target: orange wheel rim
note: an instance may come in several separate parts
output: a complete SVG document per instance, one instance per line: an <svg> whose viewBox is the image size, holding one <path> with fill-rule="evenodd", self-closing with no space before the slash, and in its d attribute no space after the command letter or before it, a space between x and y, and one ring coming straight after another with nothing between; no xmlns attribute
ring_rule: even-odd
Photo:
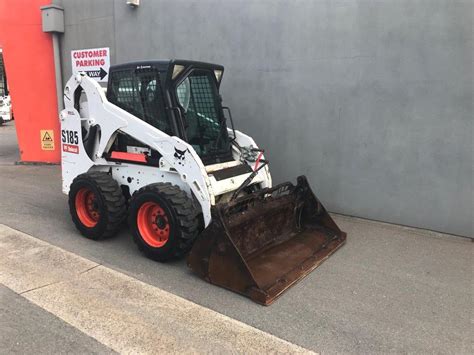
<svg viewBox="0 0 474 355"><path fill-rule="evenodd" d="M85 226L91 228L97 225L100 218L100 214L98 210L97 199L95 193L90 189L85 187L80 189L77 193L75 197L75 206L77 215L81 223Z"/></svg>
<svg viewBox="0 0 474 355"><path fill-rule="evenodd" d="M163 247L168 241L170 233L170 226L168 216L160 205L155 202L146 202L139 208L137 216L137 226L140 234L145 242L150 246L158 248Z"/></svg>

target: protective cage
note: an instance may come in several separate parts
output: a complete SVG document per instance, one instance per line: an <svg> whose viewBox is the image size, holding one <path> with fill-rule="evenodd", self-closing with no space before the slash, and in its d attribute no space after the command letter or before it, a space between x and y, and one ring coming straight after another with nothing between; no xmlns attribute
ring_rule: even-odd
<svg viewBox="0 0 474 355"><path fill-rule="evenodd" d="M197 239L188 257L188 264L199 276L212 283L245 295L260 304L269 305L287 289L311 272L340 247L346 241L346 233L340 230L310 188L305 176L299 176L296 186L288 182L235 200L227 204L218 204L212 208L212 222Z"/></svg>

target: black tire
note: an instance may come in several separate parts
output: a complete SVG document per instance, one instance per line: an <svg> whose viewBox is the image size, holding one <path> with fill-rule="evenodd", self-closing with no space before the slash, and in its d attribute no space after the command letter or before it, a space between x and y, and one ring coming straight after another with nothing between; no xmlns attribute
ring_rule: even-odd
<svg viewBox="0 0 474 355"><path fill-rule="evenodd" d="M178 187L168 183L156 183L144 187L134 193L131 199L129 207L129 226L132 232L134 240L140 251L144 253L148 258L162 262L182 257L190 250L196 238L200 231L200 212L195 203L187 194ZM147 239L140 231L140 227L143 232L143 223L139 228L139 210L146 204L159 206L165 214L161 214L157 217L153 217L155 226L157 232L166 229L160 229L158 219L162 216L165 218L165 225L160 228L168 227L167 235L164 240L163 245L152 245L145 239Z"/></svg>
<svg viewBox="0 0 474 355"><path fill-rule="evenodd" d="M118 230L126 215L126 202L121 189L118 184L108 173L102 172L91 172L77 176L71 185L69 195L69 206L72 219L77 229L85 236L90 239L97 240L113 236ZM94 207L91 213L95 214L95 221L90 221L88 217L94 218L94 216L89 216L85 219L82 204L82 196L84 192L93 194L93 201Z"/></svg>
<svg viewBox="0 0 474 355"><path fill-rule="evenodd" d="M5 121L4 121L2 117L0 117L0 126L4 124Z"/></svg>

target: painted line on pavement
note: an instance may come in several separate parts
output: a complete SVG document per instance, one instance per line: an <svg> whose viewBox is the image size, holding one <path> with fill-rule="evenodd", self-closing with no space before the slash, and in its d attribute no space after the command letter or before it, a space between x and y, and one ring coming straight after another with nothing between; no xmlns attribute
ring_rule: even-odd
<svg viewBox="0 0 474 355"><path fill-rule="evenodd" d="M0 282L25 298L114 350L121 353L184 353L313 353L308 350L231 318L84 258L1 224L0 225Z"/></svg>

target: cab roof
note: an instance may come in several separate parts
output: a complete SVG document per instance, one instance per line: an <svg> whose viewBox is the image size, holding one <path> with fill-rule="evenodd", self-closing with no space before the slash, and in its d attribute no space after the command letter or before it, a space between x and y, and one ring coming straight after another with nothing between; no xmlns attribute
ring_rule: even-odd
<svg viewBox="0 0 474 355"><path fill-rule="evenodd" d="M186 67L194 67L213 70L224 70L224 67L222 65L203 62L198 61L175 59L170 59L166 60L148 60L131 62L114 65L110 67L110 71L125 70L150 67L154 67L158 69L158 71L166 72L170 70L174 65L182 65Z"/></svg>

